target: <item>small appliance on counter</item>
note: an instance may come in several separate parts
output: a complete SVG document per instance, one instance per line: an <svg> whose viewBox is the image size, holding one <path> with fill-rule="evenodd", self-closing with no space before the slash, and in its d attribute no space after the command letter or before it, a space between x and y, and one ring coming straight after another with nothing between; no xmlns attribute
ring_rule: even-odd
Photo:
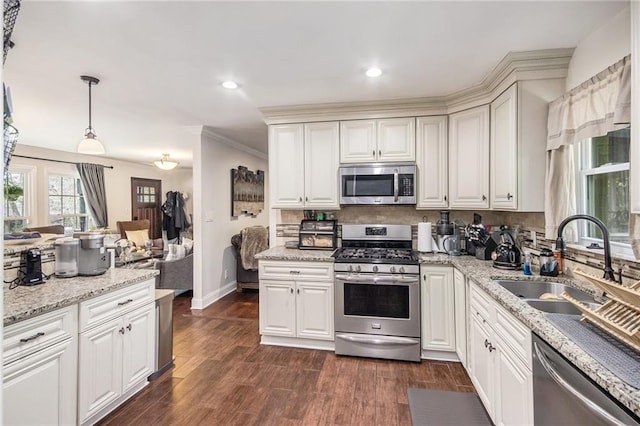
<svg viewBox="0 0 640 426"><path fill-rule="evenodd" d="M74 238L79 238L80 242L80 247L78 259L78 275L87 276L101 275L107 271L109 267L109 256L104 245L104 235L101 233L78 233L74 234Z"/></svg>
<svg viewBox="0 0 640 426"><path fill-rule="evenodd" d="M34 248L29 249L21 252L20 267L18 276L20 279L19 285L29 286L44 283L41 264L41 254L40 249Z"/></svg>
<svg viewBox="0 0 640 426"><path fill-rule="evenodd" d="M58 238L54 243L55 255L55 268L54 275L61 278L74 277L78 275L78 263L80 240L76 238L68 237Z"/></svg>
<svg viewBox="0 0 640 426"><path fill-rule="evenodd" d="M302 220L300 224L298 248L303 249L331 250L337 247L337 220Z"/></svg>
<svg viewBox="0 0 640 426"><path fill-rule="evenodd" d="M442 252L446 251L444 244L446 238L454 235L454 225L449 218L450 212L446 210L442 210L440 213L440 219L436 225L436 230L438 251Z"/></svg>
<svg viewBox="0 0 640 426"><path fill-rule="evenodd" d="M501 243L497 247L492 257L494 261L493 264L494 268L516 270L520 269L522 265L521 258L521 253L512 236L506 229L503 229L500 234Z"/></svg>

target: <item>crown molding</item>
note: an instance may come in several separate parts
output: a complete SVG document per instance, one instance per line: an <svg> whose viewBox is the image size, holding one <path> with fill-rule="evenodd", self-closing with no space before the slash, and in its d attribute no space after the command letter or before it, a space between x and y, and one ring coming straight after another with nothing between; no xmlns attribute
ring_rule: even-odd
<svg viewBox="0 0 640 426"><path fill-rule="evenodd" d="M264 153L249 147L241 143L222 135L212 130L207 126L202 126L202 136L208 137L214 141L219 142L236 149L259 158L266 160L268 159L268 155Z"/></svg>
<svg viewBox="0 0 640 426"><path fill-rule="evenodd" d="M566 78L569 63L575 48L561 48L531 51L510 52L475 86L440 97L403 98L377 101L330 103L265 107L259 108L267 125L306 122L386 118L416 116L443 115L480 105L489 103L516 81L555 78Z"/></svg>

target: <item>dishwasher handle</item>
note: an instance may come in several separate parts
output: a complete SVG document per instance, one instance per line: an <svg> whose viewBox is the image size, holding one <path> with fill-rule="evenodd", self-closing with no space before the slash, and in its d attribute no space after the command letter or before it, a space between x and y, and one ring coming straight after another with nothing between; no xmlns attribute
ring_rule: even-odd
<svg viewBox="0 0 640 426"><path fill-rule="evenodd" d="M596 403L581 393L574 387L569 384L552 366L543 348L541 348L534 340L533 347L536 355L541 365L553 380L560 386L579 400L595 414L604 420L615 425L624 426L622 422L603 409Z"/></svg>

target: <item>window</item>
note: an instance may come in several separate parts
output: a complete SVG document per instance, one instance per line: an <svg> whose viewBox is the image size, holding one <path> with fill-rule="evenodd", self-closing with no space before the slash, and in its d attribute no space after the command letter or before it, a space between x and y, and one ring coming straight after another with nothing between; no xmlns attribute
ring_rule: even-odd
<svg viewBox="0 0 640 426"><path fill-rule="evenodd" d="M32 201L34 196L32 184L33 169L26 167L11 167L5 176L4 189L4 232L9 233L19 231L26 227L30 220L30 215L32 211Z"/></svg>
<svg viewBox="0 0 640 426"><path fill-rule="evenodd" d="M86 204L80 178L76 175L72 174L49 174L48 179L48 198L50 222L53 224L60 224L71 227L76 231L85 231L89 229L90 223L90 216Z"/></svg>
<svg viewBox="0 0 640 426"><path fill-rule="evenodd" d="M604 136L592 138L581 142L579 152L579 173L578 186L578 212L594 216L601 220L609 230L612 249L629 247L630 242L629 229L629 164L630 128L611 132ZM581 240L588 242L602 241L602 236L598 227L588 221L582 221L579 230Z"/></svg>

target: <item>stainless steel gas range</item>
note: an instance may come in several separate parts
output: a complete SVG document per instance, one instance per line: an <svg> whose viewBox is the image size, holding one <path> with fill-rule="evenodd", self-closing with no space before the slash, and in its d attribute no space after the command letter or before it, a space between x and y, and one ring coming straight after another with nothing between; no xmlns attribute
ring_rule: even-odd
<svg viewBox="0 0 640 426"><path fill-rule="evenodd" d="M352 225L344 224L342 228L342 248L335 253L335 354L413 361L419 362L421 353L420 336L420 288L418 260L411 248L411 225Z"/></svg>

